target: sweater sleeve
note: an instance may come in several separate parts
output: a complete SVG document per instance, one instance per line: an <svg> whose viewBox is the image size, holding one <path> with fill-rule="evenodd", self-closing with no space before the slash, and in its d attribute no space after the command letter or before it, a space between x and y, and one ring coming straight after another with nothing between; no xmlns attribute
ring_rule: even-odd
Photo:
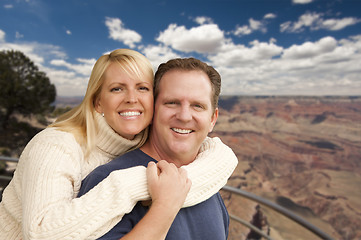
<svg viewBox="0 0 361 240"><path fill-rule="evenodd" d="M23 239L95 239L110 230L121 218L124 214L130 212L138 200L147 199L148 195L146 181L146 167L138 167L112 172L109 176L83 196L75 199L75 190L79 187L81 180L81 168L80 161L82 152L80 148L75 148L71 138L61 142L49 136L46 140L32 142L24 151L20 159L22 166L19 170L21 188L22 204L22 225Z"/></svg>
<svg viewBox="0 0 361 240"><path fill-rule="evenodd" d="M211 138L207 137L202 144L200 151L195 161L188 165L182 167L187 170L188 176L192 180L192 185L183 207L187 207L195 205L206 200L219 191L224 186L238 164L238 160L234 152L217 137Z"/></svg>

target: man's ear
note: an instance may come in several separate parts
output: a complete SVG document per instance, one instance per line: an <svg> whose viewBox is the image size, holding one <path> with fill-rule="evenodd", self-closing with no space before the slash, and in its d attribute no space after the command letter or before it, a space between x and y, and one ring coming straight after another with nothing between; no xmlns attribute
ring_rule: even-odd
<svg viewBox="0 0 361 240"><path fill-rule="evenodd" d="M215 125L218 118L218 109L217 107L214 111L213 116L212 114L211 122L210 126L209 133L212 132L213 129Z"/></svg>

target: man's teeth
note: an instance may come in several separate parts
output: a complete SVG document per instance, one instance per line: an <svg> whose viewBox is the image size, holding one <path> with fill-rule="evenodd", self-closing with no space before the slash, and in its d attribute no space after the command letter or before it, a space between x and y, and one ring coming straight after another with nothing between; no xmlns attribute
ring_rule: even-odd
<svg viewBox="0 0 361 240"><path fill-rule="evenodd" d="M127 117L134 116L139 116L140 114L140 112L121 112L120 115L123 116Z"/></svg>
<svg viewBox="0 0 361 240"><path fill-rule="evenodd" d="M176 128L172 128L172 130L178 133L183 134L187 134L192 132L192 130L182 129Z"/></svg>

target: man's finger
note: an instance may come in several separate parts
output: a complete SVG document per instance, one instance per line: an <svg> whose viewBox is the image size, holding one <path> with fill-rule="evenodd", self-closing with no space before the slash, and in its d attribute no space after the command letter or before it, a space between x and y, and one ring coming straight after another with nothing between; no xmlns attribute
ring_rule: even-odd
<svg viewBox="0 0 361 240"><path fill-rule="evenodd" d="M147 170L147 178L149 182L157 178L158 176L158 169L157 165L153 162L149 162L148 165L146 172Z"/></svg>

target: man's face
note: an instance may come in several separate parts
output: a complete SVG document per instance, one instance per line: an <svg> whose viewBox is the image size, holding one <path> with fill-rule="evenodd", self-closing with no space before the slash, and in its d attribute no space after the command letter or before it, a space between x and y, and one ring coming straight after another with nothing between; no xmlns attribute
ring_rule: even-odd
<svg viewBox="0 0 361 240"><path fill-rule="evenodd" d="M160 157L179 166L188 164L194 160L197 154L201 144L209 132L211 132L214 126L218 116L218 108L213 112L211 101L212 91L210 80L204 72L194 70L190 71L172 70L164 74L160 82L159 94L156 100L151 137L153 142L153 146L155 146Z"/></svg>

